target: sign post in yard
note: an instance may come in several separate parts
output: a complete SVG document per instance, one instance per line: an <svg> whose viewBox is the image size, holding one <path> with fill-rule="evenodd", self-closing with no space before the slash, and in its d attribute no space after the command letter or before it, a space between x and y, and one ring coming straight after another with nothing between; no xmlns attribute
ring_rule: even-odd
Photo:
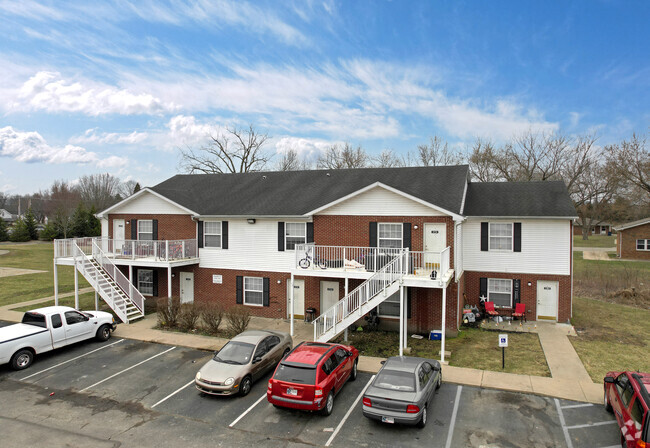
<svg viewBox="0 0 650 448"><path fill-rule="evenodd" d="M506 334L499 334L499 345L502 349L502 369L506 368L505 367L505 349L508 345L508 335Z"/></svg>

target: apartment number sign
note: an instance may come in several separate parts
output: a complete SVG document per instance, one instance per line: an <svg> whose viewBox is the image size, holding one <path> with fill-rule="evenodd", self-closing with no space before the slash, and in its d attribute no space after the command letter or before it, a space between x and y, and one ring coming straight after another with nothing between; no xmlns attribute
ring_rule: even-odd
<svg viewBox="0 0 650 448"><path fill-rule="evenodd" d="M213 283L216 284L222 284L223 282L222 275L213 275L212 278Z"/></svg>

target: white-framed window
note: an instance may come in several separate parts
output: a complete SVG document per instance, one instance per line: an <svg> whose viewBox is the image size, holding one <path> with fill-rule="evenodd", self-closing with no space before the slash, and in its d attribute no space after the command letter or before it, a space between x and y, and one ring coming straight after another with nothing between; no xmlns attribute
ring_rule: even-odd
<svg viewBox="0 0 650 448"><path fill-rule="evenodd" d="M403 223L378 223L378 247L383 248L403 248Z"/></svg>
<svg viewBox="0 0 650 448"><path fill-rule="evenodd" d="M153 240L153 220L137 220L137 228L138 240Z"/></svg>
<svg viewBox="0 0 650 448"><path fill-rule="evenodd" d="M378 309L378 315L381 317L395 317L399 318L400 314L400 295L398 290L398 292L389 297L379 304Z"/></svg>
<svg viewBox="0 0 650 448"><path fill-rule="evenodd" d="M146 295L153 295L154 290L153 286L153 270L138 269L138 273L137 284L137 288L141 294Z"/></svg>
<svg viewBox="0 0 650 448"><path fill-rule="evenodd" d="M299 244L306 244L306 223L296 223L286 222L285 225L285 250L295 250L295 246Z"/></svg>
<svg viewBox="0 0 650 448"><path fill-rule="evenodd" d="M650 251L650 239L637 239L636 242L636 249L639 251Z"/></svg>
<svg viewBox="0 0 650 448"><path fill-rule="evenodd" d="M204 247L217 248L222 248L222 223L219 221L205 221L203 224L203 237Z"/></svg>
<svg viewBox="0 0 650 448"><path fill-rule="evenodd" d="M243 303L246 305L259 306L263 306L263 278L253 277L244 277L244 292Z"/></svg>
<svg viewBox="0 0 650 448"><path fill-rule="evenodd" d="M488 301L493 301L496 307L503 307L512 308L512 301L513 281L510 279L490 279L488 281Z"/></svg>
<svg viewBox="0 0 650 448"><path fill-rule="evenodd" d="M608 229L608 227L606 226L601 226L601 233L607 233Z"/></svg>
<svg viewBox="0 0 650 448"><path fill-rule="evenodd" d="M489 223L489 250L494 251L513 251L513 223Z"/></svg>

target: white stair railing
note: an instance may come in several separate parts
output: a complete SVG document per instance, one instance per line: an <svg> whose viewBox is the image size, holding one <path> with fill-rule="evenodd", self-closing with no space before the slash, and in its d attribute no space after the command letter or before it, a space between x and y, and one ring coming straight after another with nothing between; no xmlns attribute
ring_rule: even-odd
<svg viewBox="0 0 650 448"><path fill-rule="evenodd" d="M355 315L355 320L370 310L364 309L364 305L382 293L386 294L387 289L403 278L408 269L408 250L402 250L397 256L346 296L319 316L313 321L314 327L314 340L318 341L328 333L332 334L327 340L344 330L349 325L344 321L350 316Z"/></svg>
<svg viewBox="0 0 650 448"><path fill-rule="evenodd" d="M122 291L124 291L129 299L138 309L144 315L144 297L140 292L101 249L94 241L92 251L94 259L103 269L112 278Z"/></svg>

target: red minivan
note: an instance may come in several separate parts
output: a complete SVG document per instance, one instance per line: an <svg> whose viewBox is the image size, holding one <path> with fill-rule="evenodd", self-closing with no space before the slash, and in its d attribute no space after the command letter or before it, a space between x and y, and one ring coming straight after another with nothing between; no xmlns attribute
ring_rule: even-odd
<svg viewBox="0 0 650 448"><path fill-rule="evenodd" d="M319 411L324 415L330 415L333 409L334 397L342 388L348 379L352 381L356 379L357 374L358 350L353 347L339 344L311 342L303 342L294 348L278 365L268 384L267 398L270 403L277 407L284 407L302 410Z"/></svg>
<svg viewBox="0 0 650 448"><path fill-rule="evenodd" d="M621 432L621 445L626 448L650 448L650 394L647 390L650 386L650 373L629 372L608 372L604 379L604 405L607 410L615 413Z"/></svg>

